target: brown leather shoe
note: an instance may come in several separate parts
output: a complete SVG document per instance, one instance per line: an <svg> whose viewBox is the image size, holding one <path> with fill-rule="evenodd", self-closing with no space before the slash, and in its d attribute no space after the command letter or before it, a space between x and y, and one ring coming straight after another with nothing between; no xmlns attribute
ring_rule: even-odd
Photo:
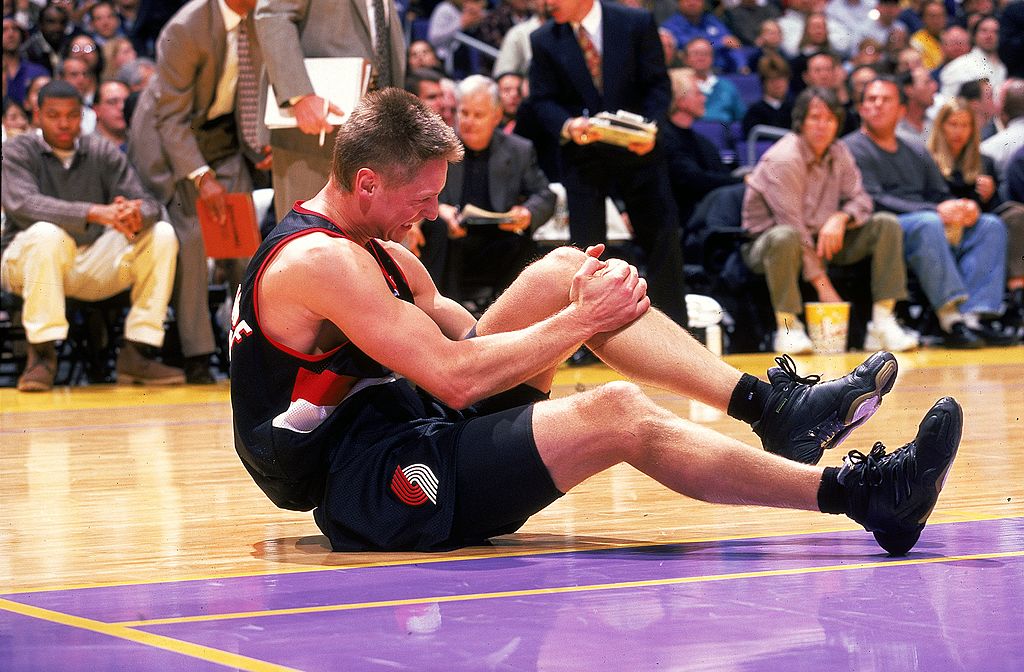
<svg viewBox="0 0 1024 672"><path fill-rule="evenodd" d="M25 369L17 382L17 390L24 392L44 392L52 389L57 368L57 357L55 345L53 341L36 344L29 344Z"/></svg>
<svg viewBox="0 0 1024 672"><path fill-rule="evenodd" d="M126 341L119 351L116 364L117 382L125 384L166 385L181 384L185 382L184 370L166 365L158 361L151 355L149 346L131 341Z"/></svg>

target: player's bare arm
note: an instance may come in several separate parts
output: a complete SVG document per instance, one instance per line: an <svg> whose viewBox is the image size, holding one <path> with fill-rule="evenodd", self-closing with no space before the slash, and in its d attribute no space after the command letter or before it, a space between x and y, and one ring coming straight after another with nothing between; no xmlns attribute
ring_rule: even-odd
<svg viewBox="0 0 1024 672"><path fill-rule="evenodd" d="M600 275L605 263L589 257L574 281L575 300L557 314L523 330L459 341L448 337L422 308L394 298L371 254L347 240L318 236L318 241L283 251L272 263L260 285L261 305L272 306L261 313L261 322L268 333L289 347L304 346L309 351L328 321L369 356L406 377L453 407L462 407L519 384L563 361L579 344L597 333L614 330L642 315L650 305L642 285L626 266L617 266ZM271 315L280 309L298 323L299 327L285 327ZM279 263L284 268L287 272L274 272ZM331 288L312 292L307 288Z"/></svg>

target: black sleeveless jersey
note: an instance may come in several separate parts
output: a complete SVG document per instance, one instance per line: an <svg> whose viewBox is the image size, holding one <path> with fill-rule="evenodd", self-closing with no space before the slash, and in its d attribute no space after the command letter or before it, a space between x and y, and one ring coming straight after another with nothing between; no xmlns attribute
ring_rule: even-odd
<svg viewBox="0 0 1024 672"><path fill-rule="evenodd" d="M321 503L331 439L344 432L344 414L336 412L356 385L392 375L390 371L348 342L320 355L302 354L270 339L261 329L256 288L265 269L284 244L300 236L316 232L339 237L346 237L331 221L299 207L288 214L258 248L249 265L235 300L230 347L231 397L236 450L255 482L278 507L295 510L310 510ZM399 267L377 240L371 240L365 247L373 255L396 298L412 302L412 293ZM309 287L306 292L344 292L344 287Z"/></svg>

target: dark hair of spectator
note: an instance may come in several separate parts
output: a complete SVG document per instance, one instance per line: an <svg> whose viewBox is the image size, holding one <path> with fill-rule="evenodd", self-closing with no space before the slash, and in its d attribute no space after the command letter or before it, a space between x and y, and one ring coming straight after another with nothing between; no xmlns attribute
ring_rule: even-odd
<svg viewBox="0 0 1024 672"><path fill-rule="evenodd" d="M53 80L47 84L39 91L37 101L38 108L42 108L46 99L74 99L82 106L83 100L81 94L74 86L67 82L62 80Z"/></svg>
<svg viewBox="0 0 1024 672"><path fill-rule="evenodd" d="M762 83L774 78L780 78L791 79L791 69L786 59L779 55L770 53L764 55L758 60L757 67L757 73Z"/></svg>
<svg viewBox="0 0 1024 672"><path fill-rule="evenodd" d="M891 84L897 89L899 103L906 106L908 99L904 87L913 85L913 79L912 70L898 75L889 75L881 74L866 85L865 90L870 86L876 82L883 82Z"/></svg>
<svg viewBox="0 0 1024 672"><path fill-rule="evenodd" d="M826 105L832 114L836 117L838 128L842 128L845 118L845 111L834 91L821 87L809 87L800 93L795 100L792 115L792 130L797 133L801 132L803 123L806 118L813 100L817 99Z"/></svg>
<svg viewBox="0 0 1024 672"><path fill-rule="evenodd" d="M410 93L418 96L420 83L425 81L434 82L440 84L443 75L432 69L426 68L417 68L407 73L404 85L404 89Z"/></svg>
<svg viewBox="0 0 1024 672"><path fill-rule="evenodd" d="M983 91L983 84L988 83L988 78L982 78L965 82L961 85L958 91L957 96L969 101L976 101L981 100Z"/></svg>
<svg viewBox="0 0 1024 672"><path fill-rule="evenodd" d="M1020 79L1010 79L1002 88L1003 99L1002 102L1002 114L1008 122L1019 118L1024 117L1024 80Z"/></svg>
<svg viewBox="0 0 1024 672"><path fill-rule="evenodd" d="M975 41L975 38L978 28L982 22L990 19L996 21L998 26L999 22L998 18L992 14L980 14L969 28L970 37L972 45Z"/></svg>
<svg viewBox="0 0 1024 672"><path fill-rule="evenodd" d="M406 180L426 163L434 159L444 159L450 162L459 162L463 156L463 146L452 128L425 106L421 100L407 91L395 88L386 88L366 95L359 103L337 133L332 160L332 178L342 190L349 192L353 189L355 173L362 168L368 168L383 176L385 182L394 179Z"/></svg>

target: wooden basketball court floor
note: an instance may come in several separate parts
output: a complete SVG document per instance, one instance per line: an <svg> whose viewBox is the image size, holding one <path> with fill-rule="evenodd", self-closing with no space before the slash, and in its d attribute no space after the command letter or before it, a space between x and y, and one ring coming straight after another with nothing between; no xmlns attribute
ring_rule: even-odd
<svg viewBox="0 0 1024 672"><path fill-rule="evenodd" d="M894 449L913 437L919 418L938 397L952 394L965 408L964 439L940 501L917 547L906 558L887 558L868 534L845 517L698 503L673 494L624 465L593 478L510 535L488 546L435 554L330 553L309 515L275 510L252 483L233 452L227 385L165 389L96 386L30 396L0 389L0 670L753 670L1022 670L1024 662L1024 347L963 353L932 349L899 356L900 378L875 417L823 462L836 465L849 448L867 452L877 439ZM756 445L750 429L705 406L652 390L656 400L678 413ZM614 378L603 366L562 370L556 396ZM800 373L844 374L864 355L797 357ZM763 376L773 359L767 354L728 357L738 368Z"/></svg>

